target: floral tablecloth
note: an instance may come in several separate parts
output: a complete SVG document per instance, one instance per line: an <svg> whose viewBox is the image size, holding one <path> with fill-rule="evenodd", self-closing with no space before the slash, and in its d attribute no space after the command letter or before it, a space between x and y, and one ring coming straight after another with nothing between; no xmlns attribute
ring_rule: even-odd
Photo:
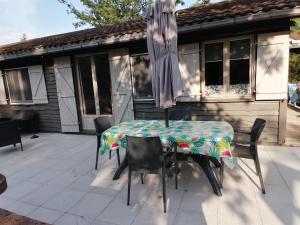
<svg viewBox="0 0 300 225"><path fill-rule="evenodd" d="M230 145L233 139L234 133L232 126L228 122L208 121L169 121L169 127L165 127L165 122L161 120L132 120L134 121L124 122L112 127L106 131L102 133L101 140L101 155L112 149L117 149L126 150L126 135L141 137L151 137L156 136L160 137L163 145L167 147L172 145L175 143L179 146L181 150L195 154L200 154L215 157L222 157L228 166L233 167L237 161L231 156L231 149Z"/></svg>

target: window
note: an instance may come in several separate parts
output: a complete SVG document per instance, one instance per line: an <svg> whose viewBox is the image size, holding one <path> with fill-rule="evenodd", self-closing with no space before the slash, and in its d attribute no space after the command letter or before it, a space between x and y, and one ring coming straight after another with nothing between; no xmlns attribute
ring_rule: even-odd
<svg viewBox="0 0 300 225"><path fill-rule="evenodd" d="M248 39L244 40L239 40L230 42L230 94L247 94L248 92L250 80L249 72L250 70L250 41L251 40Z"/></svg>
<svg viewBox="0 0 300 225"><path fill-rule="evenodd" d="M148 54L144 54L146 55L141 55L131 56L132 72L134 87L134 95L135 99L151 99L153 98L152 89L152 75L150 63L150 58Z"/></svg>
<svg viewBox="0 0 300 225"><path fill-rule="evenodd" d="M95 99L93 85L93 80L91 66L91 61L89 56L85 57L82 57L78 58L78 68L79 70L82 87L83 100L84 108L84 114L91 115L96 113Z"/></svg>
<svg viewBox="0 0 300 225"><path fill-rule="evenodd" d="M21 68L23 69L11 70L6 71L6 75L9 94L9 98L11 103L32 103L32 95L30 82L29 77L28 69L26 68Z"/></svg>
<svg viewBox="0 0 300 225"><path fill-rule="evenodd" d="M205 89L204 93L206 97L223 96L231 97L238 96L243 96L250 95L250 81L251 69L250 65L251 59L251 42L249 38L245 39L226 40L212 43L204 44L204 49L205 53L204 57L204 76L205 84L204 89Z"/></svg>
<svg viewBox="0 0 300 225"><path fill-rule="evenodd" d="M110 69L109 58L108 54L100 54L88 56L77 56L77 66L78 74L80 89L80 99L82 111L83 115L111 115L112 113L111 81L110 74Z"/></svg>
<svg viewBox="0 0 300 225"><path fill-rule="evenodd" d="M111 84L110 71L109 58L107 54L103 54L99 55L95 55L94 57L96 70L96 74L98 87L99 100L100 110L100 114L112 114L112 110L111 91Z"/></svg>
<svg viewBox="0 0 300 225"><path fill-rule="evenodd" d="M212 95L223 94L223 43L217 43L213 44L209 44L205 46L205 71L206 95Z"/></svg>

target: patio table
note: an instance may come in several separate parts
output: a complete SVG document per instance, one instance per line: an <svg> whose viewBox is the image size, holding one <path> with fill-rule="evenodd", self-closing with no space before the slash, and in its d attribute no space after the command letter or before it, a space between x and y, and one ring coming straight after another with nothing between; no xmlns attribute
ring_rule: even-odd
<svg viewBox="0 0 300 225"><path fill-rule="evenodd" d="M4 175L0 174L0 194L1 194L7 189L7 185L6 178Z"/></svg>
<svg viewBox="0 0 300 225"><path fill-rule="evenodd" d="M165 127L164 121L160 120L132 120L134 121L124 122L112 127L106 131L102 133L101 140L101 155L112 149L126 150L126 135L141 137L150 137L159 136L164 147L169 147L174 145L180 147L181 150L187 153L190 153L194 160L201 166L208 178L216 194L221 196L221 192L217 180L209 162L209 157L217 158L222 157L227 164L232 167L235 165L236 161L231 154L231 149L230 145L233 139L234 132L232 127L228 122L210 121L169 121L169 127ZM126 155L124 160L115 174L114 179L118 179L121 174L127 166Z"/></svg>

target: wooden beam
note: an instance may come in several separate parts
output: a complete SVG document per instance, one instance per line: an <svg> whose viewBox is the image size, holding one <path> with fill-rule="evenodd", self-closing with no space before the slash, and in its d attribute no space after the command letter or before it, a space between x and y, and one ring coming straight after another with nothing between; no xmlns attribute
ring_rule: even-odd
<svg viewBox="0 0 300 225"><path fill-rule="evenodd" d="M286 134L287 116L287 101L288 100L284 99L280 101L279 108L279 125L278 140L278 144L280 144L281 145L285 143L286 138Z"/></svg>

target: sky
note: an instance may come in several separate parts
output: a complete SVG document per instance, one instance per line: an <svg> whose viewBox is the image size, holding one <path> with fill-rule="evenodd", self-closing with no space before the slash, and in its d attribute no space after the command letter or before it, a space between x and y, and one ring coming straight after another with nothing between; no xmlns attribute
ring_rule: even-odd
<svg viewBox="0 0 300 225"><path fill-rule="evenodd" d="M1 11L0 16L0 45L16 42L21 40L23 34L26 34L27 39L29 39L62 33L69 32L76 30L73 25L76 20L73 15L67 13L67 7L55 0L0 0L0 7ZM68 0L77 7L81 7L80 0ZM186 0L186 4L183 6L184 8L192 5L196 0ZM220 1L218 0L213 0L212 2ZM78 29L85 29L82 27Z"/></svg>

